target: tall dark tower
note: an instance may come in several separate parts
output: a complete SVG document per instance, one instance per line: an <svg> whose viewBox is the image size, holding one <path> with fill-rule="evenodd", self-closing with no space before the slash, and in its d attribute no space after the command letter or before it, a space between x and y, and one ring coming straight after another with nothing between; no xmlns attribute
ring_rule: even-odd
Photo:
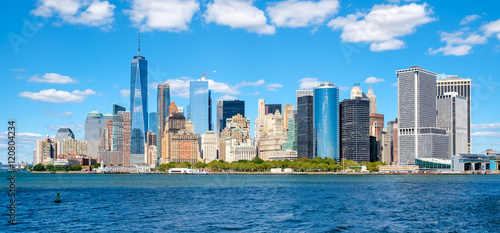
<svg viewBox="0 0 500 233"><path fill-rule="evenodd" d="M148 94L147 85L147 60L140 53L140 31L139 33L138 55L131 60L131 80L130 97L131 121L130 165L133 165L145 162L144 153L144 144L148 127L147 92Z"/></svg>

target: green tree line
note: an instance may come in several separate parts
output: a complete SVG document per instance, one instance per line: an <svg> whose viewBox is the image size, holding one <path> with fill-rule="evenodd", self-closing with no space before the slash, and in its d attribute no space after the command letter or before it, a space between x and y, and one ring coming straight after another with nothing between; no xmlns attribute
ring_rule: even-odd
<svg viewBox="0 0 500 233"><path fill-rule="evenodd" d="M78 165L66 166L68 165L59 165L47 164L45 165L41 164L37 164L30 169L33 171L80 171L82 170L82 166ZM90 167L94 168L98 168L100 166L100 162L95 164Z"/></svg>

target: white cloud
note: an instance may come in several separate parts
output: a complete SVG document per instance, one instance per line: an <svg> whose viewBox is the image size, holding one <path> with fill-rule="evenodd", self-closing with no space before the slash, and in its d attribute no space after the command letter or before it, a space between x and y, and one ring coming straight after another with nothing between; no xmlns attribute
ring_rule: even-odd
<svg viewBox="0 0 500 233"><path fill-rule="evenodd" d="M60 117L71 118L74 114L73 112L67 111L60 113L62 114L53 113L52 111L46 110L47 111L42 111L45 113L52 116L56 117Z"/></svg>
<svg viewBox="0 0 500 233"><path fill-rule="evenodd" d="M263 11L254 6L251 0L214 0L213 2L208 4L204 16L206 23L214 22L216 24L228 26L234 29L239 28L247 30L249 32L254 32L258 34L274 34L276 31L274 26L267 24L267 19Z"/></svg>
<svg viewBox="0 0 500 233"><path fill-rule="evenodd" d="M428 50L429 54L433 55L441 52L445 55L450 55L461 56L466 55L471 53L472 49L472 45L479 44L483 44L487 42L487 38L475 32L469 33L462 30L455 32L451 33L445 32L441 32L440 37L441 35L441 42L446 42L446 47L441 47L437 49L429 48Z"/></svg>
<svg viewBox="0 0 500 233"><path fill-rule="evenodd" d="M40 77L39 77L37 73L28 80L30 82L45 83L60 84L77 83L77 79L73 79L68 76L66 76L54 73L47 73Z"/></svg>
<svg viewBox="0 0 500 233"><path fill-rule="evenodd" d="M219 93L229 95L239 95L242 93L237 89L242 86L246 86L250 85L255 86L261 85L261 80L254 82L250 82L244 81L236 86L232 86L229 84L221 82L217 82L211 79L206 79L209 83L209 89L216 93ZM172 95L177 96L184 98L189 98L190 94L190 82L195 80L188 77L182 77L177 79L169 79L164 82L170 84L170 90ZM156 85L155 82L151 84Z"/></svg>
<svg viewBox="0 0 500 233"><path fill-rule="evenodd" d="M412 3L410 4L401 6L393 5L375 5L368 14L361 13L351 14L345 17L339 17L330 21L328 24L332 29L342 29L341 38L343 42L358 42L371 43L370 49L373 51L379 51L400 49L405 47L405 43L398 38L414 33L417 27L436 20L430 16L434 13L425 2L423 5Z"/></svg>
<svg viewBox="0 0 500 233"><path fill-rule="evenodd" d="M79 132L83 130L84 129L84 125L80 124L76 125L72 124L74 125L61 125L45 126L50 130L57 131L61 128L69 128L73 131L71 132Z"/></svg>
<svg viewBox="0 0 500 233"><path fill-rule="evenodd" d="M206 79L209 83L209 89L213 91L213 92L225 94L236 95L238 95L242 93L235 87L229 85L225 83L219 82L214 81L210 79Z"/></svg>
<svg viewBox="0 0 500 233"><path fill-rule="evenodd" d="M237 100L238 98L233 96L227 95L223 95L225 96L222 96L218 99L221 100Z"/></svg>
<svg viewBox="0 0 500 233"><path fill-rule="evenodd" d="M120 93L122 97L130 96L130 89L122 89L124 90L120 90Z"/></svg>
<svg viewBox="0 0 500 233"><path fill-rule="evenodd" d="M313 89L316 85L317 82L318 84L318 79L316 78L307 77L308 78L299 79L301 80L297 81L297 82L301 83L299 85L299 89L302 90L308 90Z"/></svg>
<svg viewBox="0 0 500 233"><path fill-rule="evenodd" d="M493 138L500 137L500 132L472 132L472 137L484 137Z"/></svg>
<svg viewBox="0 0 500 233"><path fill-rule="evenodd" d="M373 84L380 82L384 82L386 80L382 79L379 79L375 77L371 77L367 78L364 82L364 83Z"/></svg>
<svg viewBox="0 0 500 233"><path fill-rule="evenodd" d="M288 0L273 4L266 9L267 12L270 17L272 23L279 27L292 27L290 28L304 27L318 25L323 23L330 17L338 12L339 4L338 0L323 0L318 2L308 1Z"/></svg>
<svg viewBox="0 0 500 233"><path fill-rule="evenodd" d="M23 132L17 132L16 135L16 144L34 144L36 141L37 140L46 138L46 135L42 135L37 133ZM0 134L0 140L2 143L3 144L7 144L6 142L8 138L8 136L7 132L5 132Z"/></svg>
<svg viewBox="0 0 500 233"><path fill-rule="evenodd" d="M489 37L496 34L497 37L500 41L500 18L499 20L493 21L486 24L481 27L480 29L484 32L485 36Z"/></svg>
<svg viewBox="0 0 500 233"><path fill-rule="evenodd" d="M248 86L253 86L255 87L260 86L265 84L265 81L263 79L253 82L243 81L236 85L239 87Z"/></svg>
<svg viewBox="0 0 500 233"><path fill-rule="evenodd" d="M114 20L114 13L115 5L111 4L107 1L102 1L96 0L92 1L82 0L39 0L35 9L31 11L31 14L43 17L56 17L65 22L76 25L78 24L95 27L100 27L103 29L109 29Z"/></svg>
<svg viewBox="0 0 500 233"><path fill-rule="evenodd" d="M198 1L194 0L133 0L132 9L125 12L129 14L131 21L138 25L140 25L142 30L155 30L177 32L189 30L189 25L195 13L199 11L200 7Z"/></svg>
<svg viewBox="0 0 500 233"><path fill-rule="evenodd" d="M491 123L487 124L472 124L471 127L473 129L500 129L500 123Z"/></svg>
<svg viewBox="0 0 500 233"><path fill-rule="evenodd" d="M399 86L398 85L397 81L396 83L392 83L391 86L395 87Z"/></svg>
<svg viewBox="0 0 500 233"><path fill-rule="evenodd" d="M461 20L459 24L462 25L469 24L469 23L474 21L482 17L478 15L468 15L466 16Z"/></svg>
<svg viewBox="0 0 500 233"><path fill-rule="evenodd" d="M270 91L276 91L276 88L281 88L282 86L282 84L269 84L267 85L266 86L267 90Z"/></svg>
<svg viewBox="0 0 500 233"><path fill-rule="evenodd" d="M85 91L75 90L71 92L64 91L52 89L46 89L48 90L43 90L39 92L20 92L19 96L31 99L37 101L57 103L79 103L84 101L88 95L94 95L97 93L90 89L86 89Z"/></svg>

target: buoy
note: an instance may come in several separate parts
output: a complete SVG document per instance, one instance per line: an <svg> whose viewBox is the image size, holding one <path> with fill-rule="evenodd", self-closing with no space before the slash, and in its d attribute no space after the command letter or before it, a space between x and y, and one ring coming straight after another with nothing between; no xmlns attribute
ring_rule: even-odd
<svg viewBox="0 0 500 233"><path fill-rule="evenodd" d="M57 196L55 200L53 201L56 203L60 203L61 201L60 197L60 193L57 193Z"/></svg>

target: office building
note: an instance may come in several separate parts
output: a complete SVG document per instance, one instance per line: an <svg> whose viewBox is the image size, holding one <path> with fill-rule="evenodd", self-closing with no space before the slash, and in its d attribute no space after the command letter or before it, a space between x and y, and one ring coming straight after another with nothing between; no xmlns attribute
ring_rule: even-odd
<svg viewBox="0 0 500 233"><path fill-rule="evenodd" d="M315 154L314 153L314 123L313 114L314 116L313 107L313 92L308 90L309 95L297 96L297 115L296 119L297 135L297 152L298 158L306 158L313 159Z"/></svg>
<svg viewBox="0 0 500 233"><path fill-rule="evenodd" d="M154 132L148 131L146 137L146 141L144 151L145 149L145 158L146 158L144 162L152 167L156 167L157 155L157 136Z"/></svg>
<svg viewBox="0 0 500 233"><path fill-rule="evenodd" d="M270 114L265 116L264 121L264 125L263 136L259 139L258 148L258 157L264 160L269 160L269 155L274 152L282 150L282 145L285 140L286 142L286 135L283 126L283 118L278 109L277 109L274 114Z"/></svg>
<svg viewBox="0 0 500 233"><path fill-rule="evenodd" d="M231 118L226 120L226 128L222 130L218 141L219 159L228 162L233 161L237 161L237 159L247 156L256 156L256 147L252 143L252 138L250 135L250 120L243 116L238 114ZM239 145L243 146L238 148L238 150L232 150L234 147ZM252 150L253 147L253 152L248 150Z"/></svg>
<svg viewBox="0 0 500 233"><path fill-rule="evenodd" d="M384 128L383 130L382 128L381 144L380 142L381 152L380 161L387 164L391 164L392 160L392 155L391 136L392 132L390 133L389 134L388 128Z"/></svg>
<svg viewBox="0 0 500 233"><path fill-rule="evenodd" d="M184 116L177 113L175 113L167 117L165 127L164 135L162 141L162 162L163 164L171 162L185 162L196 163L200 158L199 148L199 144L198 140L199 138L198 134L186 131L186 123L190 121L186 121Z"/></svg>
<svg viewBox="0 0 500 233"><path fill-rule="evenodd" d="M315 157L332 158L339 161L339 88L332 83L328 82L324 82L314 89L314 94L313 98L314 106L314 116L315 143L314 141L315 149Z"/></svg>
<svg viewBox="0 0 500 233"><path fill-rule="evenodd" d="M185 115L184 112L185 112L185 108L183 107L178 107L178 109L177 113L182 114L180 115Z"/></svg>
<svg viewBox="0 0 500 233"><path fill-rule="evenodd" d="M84 140L80 140L69 138L60 141L62 149L62 150L61 154L68 155L69 158L73 156L74 154L75 156L82 155L87 155L87 142Z"/></svg>
<svg viewBox="0 0 500 233"><path fill-rule="evenodd" d="M124 111L118 111L114 118L113 124L119 128L113 136L115 137L114 144L115 151L120 151L120 160L124 166L130 166L130 135L131 125L130 112Z"/></svg>
<svg viewBox="0 0 500 233"><path fill-rule="evenodd" d="M115 104L113 104L113 134L112 132L113 138L113 151L118 151L118 149L115 142L117 140L118 132L119 131L121 131L122 130L118 128L118 122L116 118L118 112L122 111L122 112L126 111L126 108Z"/></svg>
<svg viewBox="0 0 500 233"><path fill-rule="evenodd" d="M285 131L288 130L289 118L289 116L294 114L294 106L290 104L285 104L283 107L283 117L284 129Z"/></svg>
<svg viewBox="0 0 500 233"><path fill-rule="evenodd" d="M265 104L265 115L272 114L274 114L276 111L277 110L281 113L282 111L281 104Z"/></svg>
<svg viewBox="0 0 500 233"><path fill-rule="evenodd" d="M112 151L113 149L113 120L109 120L105 125L102 138L103 140L103 150L106 151Z"/></svg>
<svg viewBox="0 0 500 233"><path fill-rule="evenodd" d="M265 109L265 100L263 99L259 99L258 102L258 116L255 121L255 125L254 129L255 131L254 135L255 139L255 145L258 146L259 139L263 136L264 126L264 118L266 114Z"/></svg>
<svg viewBox="0 0 500 233"><path fill-rule="evenodd" d="M99 147L99 141L101 137L102 132L101 131L102 118L102 114L97 111L98 110L93 110L87 115L85 123L85 141L87 141L87 145L88 147L87 152L87 156L91 157L92 158L96 158L98 157Z"/></svg>
<svg viewBox="0 0 500 233"><path fill-rule="evenodd" d="M212 120L211 101L212 103L211 94L211 90L209 90L209 82L203 77L194 81L190 81L190 96L189 115L188 119L192 121L194 125L194 131L199 135L207 131L213 131L212 124Z"/></svg>
<svg viewBox="0 0 500 233"><path fill-rule="evenodd" d="M170 103L170 85L167 83L161 83L157 85L157 143L157 150L158 150L157 154L160 158L162 149L161 148L162 144L161 142L163 138L164 131L166 119L171 113L172 107L172 103L175 106L175 102Z"/></svg>
<svg viewBox="0 0 500 233"><path fill-rule="evenodd" d="M361 99L361 97L355 97L355 99L349 99L343 100L340 104L340 141L341 159L352 160L358 162L366 162L370 161L369 120L369 113L370 101Z"/></svg>
<svg viewBox="0 0 500 233"><path fill-rule="evenodd" d="M369 98L370 104L370 113L377 113L377 108L376 95L375 95L371 86L370 84L370 86L367 95L368 100Z"/></svg>
<svg viewBox="0 0 500 233"><path fill-rule="evenodd" d="M157 122L157 114L156 112L153 112L149 113L149 124L148 129L156 134L157 134L158 129Z"/></svg>
<svg viewBox="0 0 500 233"><path fill-rule="evenodd" d="M130 165L135 165L139 163L144 163L144 146L146 134L148 130L148 61L140 53L140 46L138 50L138 55L131 60L131 77L130 100L130 108L131 113L130 117L131 121L130 161Z"/></svg>
<svg viewBox="0 0 500 233"><path fill-rule="evenodd" d="M461 154L467 154L468 150L467 135L468 131L467 120L467 98L460 96L455 92L449 92L437 97L437 127L445 129L449 138L450 155L448 159L451 159L451 156Z"/></svg>
<svg viewBox="0 0 500 233"><path fill-rule="evenodd" d="M286 136L287 138L285 142L283 142L282 146L282 150L285 151L292 151L297 152L297 146L298 148L297 139L297 131L295 119L295 115L293 114L289 114L288 123L288 129L286 132ZM296 158L297 154L297 153L293 154Z"/></svg>
<svg viewBox="0 0 500 233"><path fill-rule="evenodd" d="M396 71L398 79L398 118L399 122L398 143L398 162L404 164L415 164L415 158L426 158L447 159L449 155L448 137L445 130L436 127L436 74L417 66L413 66L408 69L404 69Z"/></svg>
<svg viewBox="0 0 500 233"><path fill-rule="evenodd" d="M448 92L454 92L458 93L458 95L466 98L467 106L466 117L467 115L467 124L466 122L467 130L467 146L468 154L472 153L471 150L471 143L472 139L471 134L471 79L466 79L456 75L452 75L438 74L436 82L437 92L437 96L441 96Z"/></svg>
<svg viewBox="0 0 500 233"><path fill-rule="evenodd" d="M217 137L214 131L207 131L201 135L201 156L205 163L208 163L212 161L217 159Z"/></svg>
<svg viewBox="0 0 500 233"><path fill-rule="evenodd" d="M61 141L65 139L72 138L70 139L75 139L75 138L74 134L70 128L60 128L56 134L55 136L55 140L57 140Z"/></svg>
<svg viewBox="0 0 500 233"><path fill-rule="evenodd" d="M59 141L52 139L50 139L47 135L47 138L42 140L37 140L36 143L36 152L33 161L34 161L34 165L41 163L42 164L52 164L55 159L56 161L58 154L57 152L60 145Z"/></svg>
<svg viewBox="0 0 500 233"><path fill-rule="evenodd" d="M181 113L182 115L182 111L180 112L179 110L181 107L176 106L174 101L173 100L170 104L169 109L169 115L170 115L174 113Z"/></svg>
<svg viewBox="0 0 500 233"><path fill-rule="evenodd" d="M226 126L226 120L231 118L236 115L239 114L245 117L245 102L240 100L218 100L217 105L217 128L219 129L218 133L220 134L220 133Z"/></svg>

